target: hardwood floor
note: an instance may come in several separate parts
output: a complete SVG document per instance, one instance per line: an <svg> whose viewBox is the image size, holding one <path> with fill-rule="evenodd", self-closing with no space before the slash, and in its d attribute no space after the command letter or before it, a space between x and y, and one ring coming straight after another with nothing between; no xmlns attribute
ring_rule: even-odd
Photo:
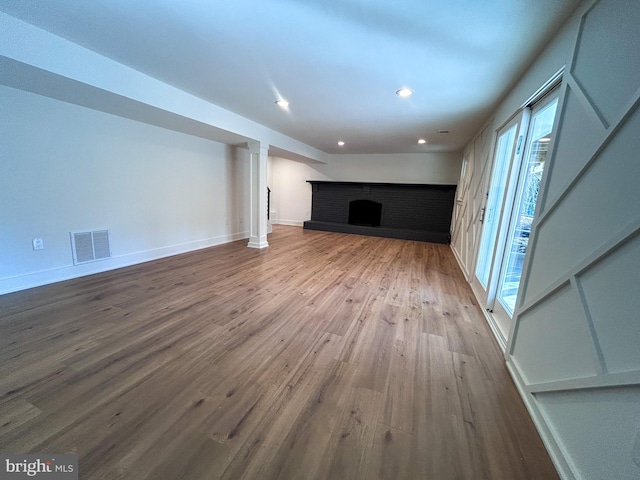
<svg viewBox="0 0 640 480"><path fill-rule="evenodd" d="M81 479L509 479L557 479L557 474L508 374L501 355L448 246L407 241L302 230L296 227L276 226L266 250L249 249L243 241L0 297L0 451L4 453L78 452Z"/></svg>

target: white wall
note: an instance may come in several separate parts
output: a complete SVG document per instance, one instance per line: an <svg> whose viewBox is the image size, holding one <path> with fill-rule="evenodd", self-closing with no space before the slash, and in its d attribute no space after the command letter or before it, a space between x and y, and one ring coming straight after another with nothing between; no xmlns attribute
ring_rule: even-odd
<svg viewBox="0 0 640 480"><path fill-rule="evenodd" d="M308 164L303 162L290 160L278 157L270 157L270 176L269 185L271 192L270 216L272 224L280 224L301 226L304 221L310 219L311 197L311 187L306 181L315 170Z"/></svg>
<svg viewBox="0 0 640 480"><path fill-rule="evenodd" d="M563 479L604 479L628 480L640 478L640 309L638 290L640 279L640 189L636 188L640 174L640 61L636 51L640 41L640 3L634 0L586 0L495 112L494 129L498 129L548 79L566 63L556 129L540 195L506 356L507 365ZM453 247L463 263L468 258L458 241ZM466 247L477 250L477 244L456 231L454 235L470 243ZM473 157L477 139L464 151Z"/></svg>
<svg viewBox="0 0 640 480"><path fill-rule="evenodd" d="M451 184L457 184L461 162L461 153L426 153L425 154L367 155L330 155L326 164L296 161L271 156L271 174L270 187L272 191L272 222L299 226L306 220L310 220L311 200L311 188L307 180L359 181L370 182Z"/></svg>
<svg viewBox="0 0 640 480"><path fill-rule="evenodd" d="M0 86L0 200L2 224L0 231L0 293L6 292L247 237L248 207L248 151L234 148L215 142L88 109L8 87ZM110 229L113 259L73 267L69 232L102 228ZM43 237L45 250L34 251L31 244L32 237Z"/></svg>

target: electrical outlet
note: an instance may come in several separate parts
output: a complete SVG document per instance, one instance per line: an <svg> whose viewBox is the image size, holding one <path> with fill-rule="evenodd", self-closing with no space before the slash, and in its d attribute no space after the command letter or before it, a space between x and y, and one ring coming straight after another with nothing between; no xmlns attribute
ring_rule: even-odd
<svg viewBox="0 0 640 480"><path fill-rule="evenodd" d="M44 249L44 245L43 240L42 238L33 238L32 240L33 250L40 250Z"/></svg>

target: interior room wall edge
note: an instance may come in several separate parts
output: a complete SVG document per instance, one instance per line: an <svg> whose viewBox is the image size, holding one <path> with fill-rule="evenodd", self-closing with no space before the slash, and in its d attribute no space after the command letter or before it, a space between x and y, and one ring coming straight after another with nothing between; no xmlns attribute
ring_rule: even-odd
<svg viewBox="0 0 640 480"><path fill-rule="evenodd" d="M96 89L96 96L102 90L116 94L128 99L170 112L252 140L257 140L295 154L320 161L326 161L327 154L313 147L181 90L74 43L4 13L0 11L0 56L37 69L30 70L30 75L36 75L38 70L55 74L63 78L82 83ZM49 95L46 78L39 82L43 90L35 93ZM3 79L4 74L11 77L11 72L1 72L0 83L6 83Z"/></svg>

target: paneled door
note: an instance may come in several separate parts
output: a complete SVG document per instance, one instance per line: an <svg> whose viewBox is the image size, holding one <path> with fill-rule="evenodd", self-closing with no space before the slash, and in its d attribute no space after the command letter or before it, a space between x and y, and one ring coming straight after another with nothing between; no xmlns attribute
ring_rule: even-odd
<svg viewBox="0 0 640 480"><path fill-rule="evenodd" d="M517 186L515 196L512 201L509 221L504 223L506 239L500 264L494 263L494 272L499 272L496 284L496 293L490 306L495 320L501 332L507 340L515 308L525 256L528 245L529 237L537 203L539 188L544 170L554 126L559 98L559 90L555 89L533 107L527 133L526 146L517 178Z"/></svg>
<svg viewBox="0 0 640 480"><path fill-rule="evenodd" d="M504 228L499 228L509 216L514 190L512 178L517 177L517 170L524 140L523 130L528 119L528 111L523 109L502 127L498 130L495 152L492 163L490 180L487 189L484 193L484 205L481 210L482 232L479 245L474 275L471 283L477 297L485 302L483 307L492 311L496 293L496 281L491 278L494 268L494 258L502 258L504 242Z"/></svg>
<svg viewBox="0 0 640 480"><path fill-rule="evenodd" d="M491 121L481 131L474 139L470 147L465 151L462 166L460 180L458 184L456 205L454 210L452 246L467 280L471 281L473 274L473 268L477 252L477 247L480 237L482 208L485 202L485 192L487 188L492 152L493 142L495 135Z"/></svg>

